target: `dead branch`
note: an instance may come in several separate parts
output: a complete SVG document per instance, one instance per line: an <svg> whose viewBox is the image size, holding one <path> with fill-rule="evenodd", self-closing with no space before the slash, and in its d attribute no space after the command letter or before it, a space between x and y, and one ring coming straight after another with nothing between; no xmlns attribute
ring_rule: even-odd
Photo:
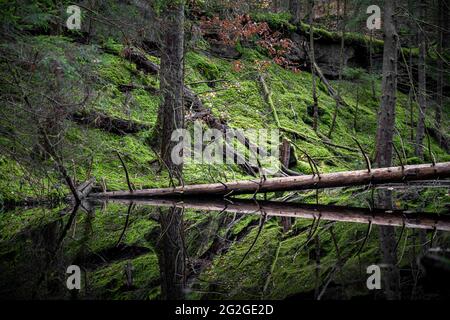
<svg viewBox="0 0 450 320"><path fill-rule="evenodd" d="M119 152L117 150L116 153L121 163L124 170L127 183L129 190L129 192L133 192L132 184L131 184L128 171L126 166Z"/></svg>

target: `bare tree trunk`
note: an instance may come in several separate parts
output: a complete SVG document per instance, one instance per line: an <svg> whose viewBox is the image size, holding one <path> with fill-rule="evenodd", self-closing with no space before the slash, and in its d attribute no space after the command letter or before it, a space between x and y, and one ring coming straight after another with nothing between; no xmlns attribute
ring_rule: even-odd
<svg viewBox="0 0 450 320"><path fill-rule="evenodd" d="M171 157L171 151L179 141L171 141L171 137L173 130L184 128L184 105L183 101L184 81L184 5L183 1L177 1L173 0L168 2L162 13L161 22L162 42L160 76L160 88L162 100L158 113L157 128L158 140L162 159L165 163L165 167L174 175L181 176L182 166L174 164Z"/></svg>
<svg viewBox="0 0 450 320"><path fill-rule="evenodd" d="M373 30L370 31L369 51L369 70L371 85L372 98L375 99L376 99L375 81L373 73Z"/></svg>
<svg viewBox="0 0 450 320"><path fill-rule="evenodd" d="M426 94L426 65L425 61L426 57L426 43L425 34L423 27L419 27L418 40L419 49L418 72L418 102L419 106L418 119L416 133L416 140L415 155L423 160L423 142L425 135L425 124L427 101ZM426 4L425 0L421 0L419 6L420 18L424 20L426 19Z"/></svg>
<svg viewBox="0 0 450 320"><path fill-rule="evenodd" d="M400 299L400 275L399 270L397 266L397 255L396 244L397 240L396 238L395 227L389 226L381 226L380 229L380 247L382 255L382 261L385 269L383 271L383 278L382 276L383 283L382 287L384 290L385 295L388 300L396 300Z"/></svg>
<svg viewBox="0 0 450 320"><path fill-rule="evenodd" d="M392 161L393 138L395 126L395 113L397 82L397 46L398 36L396 32L394 16L396 7L396 0L391 1L386 1L384 5L384 42L383 65L382 96L380 110L378 116L378 122L376 148L376 162L378 167L387 167L391 165ZM392 227L380 227L379 235L380 237L380 247L382 254L382 261L388 267L384 281L384 286L387 299L395 299L399 286L399 275L396 266L396 262L397 256L396 252L395 229ZM377 206L387 210L392 209L392 193L388 190L379 190L379 197L377 200Z"/></svg>
<svg viewBox="0 0 450 320"><path fill-rule="evenodd" d="M440 144L442 139L440 132L442 123L442 116L444 100L443 96L444 78L444 70L443 59L444 49L443 51L444 43L444 30L446 30L446 24L448 24L448 12L444 5L444 0L439 0L437 10L437 20L439 28L438 35L437 50L439 55L437 63L438 80L436 93L437 97L436 101L437 101L435 113L436 128L439 133L438 139Z"/></svg>
<svg viewBox="0 0 450 320"><path fill-rule="evenodd" d="M159 208L159 218L161 229L160 239L157 247L161 279L161 297L165 300L180 300L184 299L185 278L186 274L185 265L184 235L182 213L182 209L174 207L170 208Z"/></svg>
<svg viewBox="0 0 450 320"><path fill-rule="evenodd" d="M357 88L356 97L356 101L354 113L353 125L353 129L356 134L357 130L357 120L359 105L359 87Z"/></svg>
<svg viewBox="0 0 450 320"><path fill-rule="evenodd" d="M345 33L346 14L347 8L347 0L344 0L343 7L343 15L341 25L341 32L340 61L338 78L340 82L342 79L343 70L344 66L344 53L345 37L344 39ZM337 99L336 102L331 125L327 136L331 139L333 130L334 130L337 118L340 105L339 101ZM338 1L338 6L340 6L340 1ZM339 95L339 88L337 94Z"/></svg>
<svg viewBox="0 0 450 320"><path fill-rule="evenodd" d="M397 83L397 46L398 36L396 32L394 19L395 1L386 1L384 8L384 42L383 65L382 94L380 109L378 115L378 123L376 139L376 162L379 167L391 166L393 146L392 145L395 122L395 111Z"/></svg>
<svg viewBox="0 0 450 320"><path fill-rule="evenodd" d="M414 101L415 99L414 88L412 84L410 87L408 98L409 102L410 114L410 137L411 143L414 143ZM412 63L413 65L412 52L412 51L410 47L409 54L409 67L411 71L413 68Z"/></svg>
<svg viewBox="0 0 450 320"><path fill-rule="evenodd" d="M319 115L318 106L317 90L316 85L315 70L314 66L315 62L314 45L314 34L313 30L314 16L314 0L309 0L310 8L309 16L310 32L310 42L309 55L311 68L312 84L313 108L313 128L316 132L318 129L318 119Z"/></svg>
<svg viewBox="0 0 450 320"><path fill-rule="evenodd" d="M291 22L295 24L299 23L300 21L300 0L289 0L289 11L291 15Z"/></svg>
<svg viewBox="0 0 450 320"><path fill-rule="evenodd" d="M184 1L170 0L163 10L161 20L162 44L160 74L160 88L162 100L159 108L157 125L160 135L159 139L160 144L161 158L170 175L175 175L181 182L182 164L174 163L171 154L174 147L178 142L170 140L174 130L184 128L184 103L183 99L184 87ZM175 208L159 209L159 216L161 227L161 237L158 248L161 279L161 295L163 299L179 300L184 298L185 276L185 253L183 239L183 233L182 210Z"/></svg>
<svg viewBox="0 0 450 320"><path fill-rule="evenodd" d="M291 156L290 152L291 148L290 144L288 140L284 138L282 141L282 144L280 150L280 161L285 168L289 169L289 165ZM287 232L291 229L292 225L292 219L289 217L281 217L281 223L283 227L283 231L286 233ZM280 196L283 194L282 192Z"/></svg>
<svg viewBox="0 0 450 320"><path fill-rule="evenodd" d="M273 11L274 13L278 13L279 11L279 1L281 0L273 0Z"/></svg>

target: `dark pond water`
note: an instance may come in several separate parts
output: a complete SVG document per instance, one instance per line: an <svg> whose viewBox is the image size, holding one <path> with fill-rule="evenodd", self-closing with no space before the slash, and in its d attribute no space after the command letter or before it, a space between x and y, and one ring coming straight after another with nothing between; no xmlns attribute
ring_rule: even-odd
<svg viewBox="0 0 450 320"><path fill-rule="evenodd" d="M306 299L448 299L450 295L450 218L446 215L363 209L332 206L318 206L278 202L198 200L126 200L104 203L83 203L79 208L23 208L1 213L0 226L0 298L30 299ZM78 266L80 270L80 290L68 290L67 280L73 284L75 273L67 273L68 266Z"/></svg>

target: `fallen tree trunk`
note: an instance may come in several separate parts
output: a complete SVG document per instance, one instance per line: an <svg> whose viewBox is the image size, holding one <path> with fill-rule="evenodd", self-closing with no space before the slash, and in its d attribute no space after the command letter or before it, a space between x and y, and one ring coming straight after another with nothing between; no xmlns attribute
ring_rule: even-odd
<svg viewBox="0 0 450 320"><path fill-rule="evenodd" d="M141 89L146 91L154 95L159 95L160 93L159 89L155 88L157 87L140 85L130 84L119 84L118 87L119 91L124 92L129 92L133 90L136 90Z"/></svg>
<svg viewBox="0 0 450 320"><path fill-rule="evenodd" d="M222 183L191 185L181 186L173 188L164 188L141 190L137 190L132 193L125 191L115 191L100 193L94 193L89 196L96 198L148 197L189 196L227 196L239 194L249 194L282 191L344 187L370 184L374 185L390 183L402 183L412 180L423 180L442 179L450 177L450 162L443 162L445 163L412 165L401 167L393 167L372 169L372 171L364 170L330 173L318 175L310 175L276 178L272 178L264 180L250 180Z"/></svg>
<svg viewBox="0 0 450 320"><path fill-rule="evenodd" d="M141 70L147 73L152 74L154 75L159 73L160 68L157 64L152 62L146 58L144 54L140 53L138 50L131 47L128 47L124 49L122 53L124 57L135 64L138 70Z"/></svg>
<svg viewBox="0 0 450 320"><path fill-rule="evenodd" d="M113 117L94 111L89 112L80 112L72 114L70 118L73 121L77 123L101 129L108 132L120 135L132 134L151 129L149 126L132 120L127 120Z"/></svg>
<svg viewBox="0 0 450 320"><path fill-rule="evenodd" d="M197 210L214 211L244 214L265 214L269 216L292 217L296 218L317 219L332 221L360 223L371 223L377 225L402 227L403 225L407 228L432 229L450 231L450 216L446 215L439 215L431 213L416 213L409 211L398 210L388 211L377 209L372 210L364 208L357 208L338 206L314 205L291 203L286 202L260 201L256 202L252 200L234 199L230 202L222 199L183 199L181 202L180 199L116 199L112 202L128 203L131 202L137 204L156 206L185 208Z"/></svg>
<svg viewBox="0 0 450 320"><path fill-rule="evenodd" d="M83 183L77 187L77 191L81 200L87 197L91 192L94 186L95 182L95 178L91 178Z"/></svg>
<svg viewBox="0 0 450 320"><path fill-rule="evenodd" d="M80 201L86 199L92 191L94 187L95 183L95 178L91 178L86 181L75 187L75 188L77 196L76 198L72 192L72 194L67 196L65 200L71 200L77 202L77 198Z"/></svg>

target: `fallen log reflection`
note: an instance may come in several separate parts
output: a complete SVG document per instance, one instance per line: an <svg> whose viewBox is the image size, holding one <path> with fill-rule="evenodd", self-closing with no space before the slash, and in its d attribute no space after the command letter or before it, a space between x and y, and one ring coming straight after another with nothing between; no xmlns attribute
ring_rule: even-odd
<svg viewBox="0 0 450 320"><path fill-rule="evenodd" d="M132 202L137 204L162 207L173 207L198 210L213 211L247 214L265 214L269 216L292 217L297 218L316 219L320 217L321 220L359 223L371 223L375 225L403 227L410 228L450 231L450 215L440 215L432 213L423 213L401 210L397 210L387 211L379 209L373 209L338 206L316 205L292 203L269 201L259 201L239 199L228 200L211 198L195 199L173 199L169 198L159 199L155 198L147 199L142 198L126 199L121 199L109 199L105 201L96 200L97 203L108 202L128 204Z"/></svg>

